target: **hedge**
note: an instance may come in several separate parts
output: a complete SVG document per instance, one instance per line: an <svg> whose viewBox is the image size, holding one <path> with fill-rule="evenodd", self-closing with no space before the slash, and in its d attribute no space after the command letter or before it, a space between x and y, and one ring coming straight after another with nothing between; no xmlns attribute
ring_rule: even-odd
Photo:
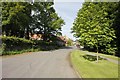
<svg viewBox="0 0 120 80"><path fill-rule="evenodd" d="M34 42L30 40L27 40L23 38L11 37L1 37L2 41L2 47L3 55L4 55L8 52L13 51L17 52L18 50L18 52L23 50L32 49Z"/></svg>
<svg viewBox="0 0 120 80"><path fill-rule="evenodd" d="M22 38L14 37L10 37L6 36L8 37L0 37L2 40L2 55L10 55L24 53L25 52L38 51L42 50L43 51L57 49L62 46L57 45L57 43L53 42L49 42L34 40L29 40Z"/></svg>

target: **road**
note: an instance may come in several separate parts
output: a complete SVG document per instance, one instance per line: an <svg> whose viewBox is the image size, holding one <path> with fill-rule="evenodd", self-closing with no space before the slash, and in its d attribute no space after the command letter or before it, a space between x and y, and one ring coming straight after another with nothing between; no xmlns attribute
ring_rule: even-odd
<svg viewBox="0 0 120 80"><path fill-rule="evenodd" d="M12 56L7 57L3 57L2 62L2 77L5 78L78 78L78 77L75 72L71 66L69 59L69 54L74 48L72 47L68 47L70 48L65 48L52 51L48 51L34 52L23 54Z"/></svg>

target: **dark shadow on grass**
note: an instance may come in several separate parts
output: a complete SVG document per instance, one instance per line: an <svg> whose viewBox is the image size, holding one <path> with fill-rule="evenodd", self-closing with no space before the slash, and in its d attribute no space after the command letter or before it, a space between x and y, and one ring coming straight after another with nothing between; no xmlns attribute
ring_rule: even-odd
<svg viewBox="0 0 120 80"><path fill-rule="evenodd" d="M61 49L73 49L73 47L65 46L63 47L59 48Z"/></svg>
<svg viewBox="0 0 120 80"><path fill-rule="evenodd" d="M92 55L84 55L83 58L85 58L87 60L92 61L96 61L97 59L97 57ZM98 60L105 60L103 57L102 59L99 55Z"/></svg>

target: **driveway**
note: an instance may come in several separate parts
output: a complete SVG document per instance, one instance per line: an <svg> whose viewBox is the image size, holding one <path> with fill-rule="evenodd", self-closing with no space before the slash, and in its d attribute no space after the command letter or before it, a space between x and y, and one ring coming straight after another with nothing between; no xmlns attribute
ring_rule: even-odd
<svg viewBox="0 0 120 80"><path fill-rule="evenodd" d="M23 54L13 56L3 57L2 62L2 77L5 78L78 78L78 77L71 66L69 59L69 54L74 48L72 47L68 47L70 48L65 48L52 51L48 51L34 52Z"/></svg>

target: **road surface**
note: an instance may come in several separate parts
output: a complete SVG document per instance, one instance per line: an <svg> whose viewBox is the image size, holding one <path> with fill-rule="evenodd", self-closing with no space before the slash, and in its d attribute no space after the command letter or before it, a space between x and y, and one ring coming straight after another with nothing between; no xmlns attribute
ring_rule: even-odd
<svg viewBox="0 0 120 80"><path fill-rule="evenodd" d="M2 62L2 77L5 78L78 78L78 77L75 72L71 66L69 59L69 54L73 49L73 47L68 47L70 48L65 48L52 51L47 51L35 52L23 54L12 56L7 57L3 57Z"/></svg>

